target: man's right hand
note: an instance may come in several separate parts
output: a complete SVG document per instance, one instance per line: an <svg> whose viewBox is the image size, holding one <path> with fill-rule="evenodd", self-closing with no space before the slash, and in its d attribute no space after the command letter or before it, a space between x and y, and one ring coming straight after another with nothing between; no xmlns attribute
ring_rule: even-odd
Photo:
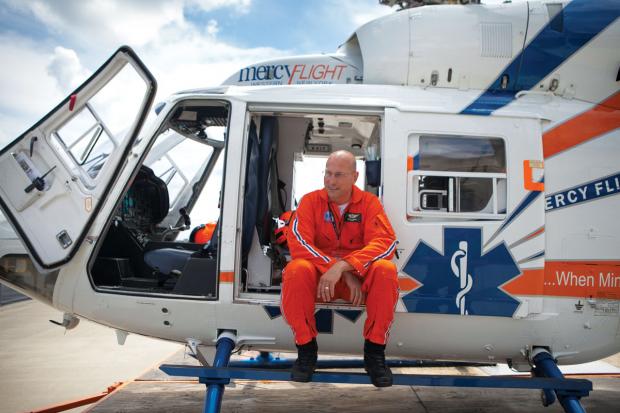
<svg viewBox="0 0 620 413"><path fill-rule="evenodd" d="M358 306L365 304L365 295L362 291L362 283L359 277L355 276L352 272L348 271L343 274L344 280L348 287L350 291L350 299L353 305Z"/></svg>

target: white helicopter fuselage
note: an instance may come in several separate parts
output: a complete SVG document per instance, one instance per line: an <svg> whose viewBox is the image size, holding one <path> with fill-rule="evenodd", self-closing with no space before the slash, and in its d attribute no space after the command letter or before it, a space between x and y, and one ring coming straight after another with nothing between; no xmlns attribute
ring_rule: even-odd
<svg viewBox="0 0 620 413"><path fill-rule="evenodd" d="M292 334L279 309L278 272L254 234L249 251L242 245L247 218L252 130L274 119L278 126L276 161L283 181L294 187L295 163L305 156L323 157L332 149L352 149L360 159L377 149L380 157L379 184L365 184L379 195L399 240L395 262L399 270L400 296L386 354L419 359L511 362L516 369L529 368L528 360L534 347L547 348L561 365L592 361L620 351L620 221L614 218L620 207L620 101L618 79L620 24L615 17L600 26L574 23L578 12L603 13L619 9L606 1L590 8L579 0L552 10L544 3L485 6L437 6L400 12L364 26L334 55L282 59L242 69L227 81L229 86L178 93L159 107L158 117L117 155L118 168L110 167L112 155L94 180L114 182L103 192L93 192L71 169L33 154L32 136L51 136L65 121L71 98L59 105L60 119L37 124L0 157L0 173L8 176L26 171L13 154L28 153L41 172L58 165L40 193L22 194L30 175L2 189L2 206L35 260L29 261L18 241L3 241L0 247L3 269L0 280L65 312L124 331L175 341L213 345L221 331L235 331L239 345L262 350L295 350ZM219 239L212 295L139 291L93 275L106 249L105 238L117 224L119 207L146 159L160 160L170 148L157 154L156 138L218 105L227 108L225 143L213 146L224 161L218 222ZM364 309L343 302L317 305L318 346L323 353L354 354L361 352ZM89 223L63 235L56 220L43 219L61 198L81 194L74 203ZM590 30L591 35L572 51L541 52L545 42L555 39L571 26ZM198 173L169 205L186 205ZM441 43L432 34L442 33L456 26L461 34ZM548 70L537 66L536 52L557 60ZM36 281L19 284L27 273ZM564 13L562 27L558 27L557 13ZM177 222L178 216L168 215L165 222ZM290 195L285 209L295 208Z"/></svg>

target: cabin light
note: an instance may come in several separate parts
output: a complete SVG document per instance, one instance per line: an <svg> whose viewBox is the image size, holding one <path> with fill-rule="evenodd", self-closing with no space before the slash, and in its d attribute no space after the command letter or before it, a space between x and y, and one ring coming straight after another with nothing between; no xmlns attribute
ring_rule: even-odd
<svg viewBox="0 0 620 413"><path fill-rule="evenodd" d="M508 86L509 79L509 75L507 74L503 74L501 78L501 82L500 85L501 89L506 89Z"/></svg>
<svg viewBox="0 0 620 413"><path fill-rule="evenodd" d="M557 78L553 78L551 82L549 87L549 91L553 92L556 91L559 85L559 81Z"/></svg>
<svg viewBox="0 0 620 413"><path fill-rule="evenodd" d="M352 122L350 122L340 121L338 124L339 127L342 128L352 128Z"/></svg>

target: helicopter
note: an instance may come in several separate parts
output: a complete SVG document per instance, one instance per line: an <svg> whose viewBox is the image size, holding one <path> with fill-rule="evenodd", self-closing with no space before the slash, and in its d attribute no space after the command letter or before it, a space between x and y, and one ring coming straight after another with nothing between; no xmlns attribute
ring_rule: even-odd
<svg viewBox="0 0 620 413"><path fill-rule="evenodd" d="M61 326L74 328L81 317L114 328L121 344L129 332L209 348L223 332L235 332L235 345L265 351L292 351L296 347L280 308L281 273L291 256L274 235L281 214L294 208L304 194L321 186L320 169L331 152L344 149L355 154L361 174L356 185L379 196L398 238L394 263L398 266L400 295L387 349L389 356L434 360L506 362L516 371L529 371L537 348L550 353L558 364L579 364L620 352L620 224L615 216L620 206L620 55L620 8L615 1L576 1L424 6L407 8L362 25L335 53L273 59L241 68L221 85L182 91L155 106L156 116L147 120L157 88L156 80L130 47L121 47L103 66L48 114L0 152L0 207L20 238L0 243L0 281L65 313ZM360 347L365 308L342 301L317 304L315 316L321 353L356 354ZM215 230L207 243L199 243L186 234L196 224L214 223Z"/></svg>

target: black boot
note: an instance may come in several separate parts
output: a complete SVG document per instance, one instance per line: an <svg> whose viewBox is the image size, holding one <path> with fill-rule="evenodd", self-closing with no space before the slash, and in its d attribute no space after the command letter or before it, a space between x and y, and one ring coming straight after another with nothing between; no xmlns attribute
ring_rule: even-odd
<svg viewBox="0 0 620 413"><path fill-rule="evenodd" d="M293 366L291 372L291 380L298 382L310 382L316 367L318 347L315 339L314 338L309 342L302 345L297 345L298 351L298 357Z"/></svg>
<svg viewBox="0 0 620 413"><path fill-rule="evenodd" d="M393 379L391 369L386 365L385 358L385 345L381 345L373 343L368 340L365 340L364 349L364 363L365 369L369 376L373 385L377 387L390 387L393 383Z"/></svg>

